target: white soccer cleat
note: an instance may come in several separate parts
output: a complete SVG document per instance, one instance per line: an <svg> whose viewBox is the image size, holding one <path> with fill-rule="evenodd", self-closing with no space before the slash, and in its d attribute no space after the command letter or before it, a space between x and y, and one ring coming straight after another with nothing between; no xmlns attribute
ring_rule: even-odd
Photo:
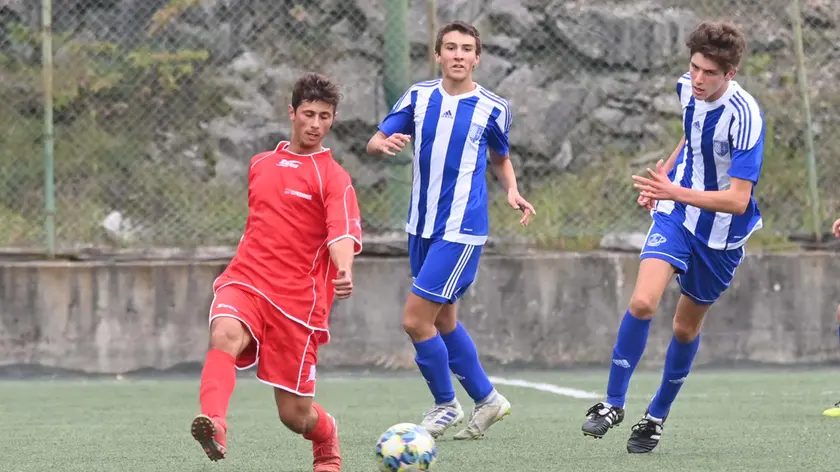
<svg viewBox="0 0 840 472"><path fill-rule="evenodd" d="M452 403L436 405L433 408L426 412L423 420L420 425L428 431L434 439L439 437L449 428L460 423L464 418L464 412L456 398Z"/></svg>
<svg viewBox="0 0 840 472"><path fill-rule="evenodd" d="M511 412L511 404L506 398L494 390L489 400L484 403L476 405L475 409L471 415L468 426L453 437L457 440L474 439L482 439L489 427L501 420Z"/></svg>

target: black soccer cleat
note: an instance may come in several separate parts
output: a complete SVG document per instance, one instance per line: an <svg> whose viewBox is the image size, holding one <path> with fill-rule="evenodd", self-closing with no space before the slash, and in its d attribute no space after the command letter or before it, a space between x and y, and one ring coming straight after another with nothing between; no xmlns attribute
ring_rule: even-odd
<svg viewBox="0 0 840 472"><path fill-rule="evenodd" d="M627 451L630 453L648 453L654 450L659 443L665 420L665 417L659 422L655 420L646 412L644 417L632 427L631 435L627 443Z"/></svg>
<svg viewBox="0 0 840 472"><path fill-rule="evenodd" d="M600 439L609 431L609 429L618 425L623 421L625 413L623 408L612 406L608 407L603 403L597 403L586 412L587 418L582 427L582 431L585 436L591 436Z"/></svg>

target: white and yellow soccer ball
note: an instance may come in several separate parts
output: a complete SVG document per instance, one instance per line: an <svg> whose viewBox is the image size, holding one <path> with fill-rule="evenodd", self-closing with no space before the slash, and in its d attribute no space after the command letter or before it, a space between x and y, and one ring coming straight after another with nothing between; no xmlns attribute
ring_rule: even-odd
<svg viewBox="0 0 840 472"><path fill-rule="evenodd" d="M416 472L431 471L437 460L437 447L434 439L424 427L410 423L400 423L390 427L381 435L377 443L375 452L377 464L381 472Z"/></svg>

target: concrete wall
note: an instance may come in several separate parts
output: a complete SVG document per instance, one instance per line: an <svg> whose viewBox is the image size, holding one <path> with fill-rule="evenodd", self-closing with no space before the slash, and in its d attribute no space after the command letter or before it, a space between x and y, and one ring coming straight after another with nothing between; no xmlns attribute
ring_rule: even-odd
<svg viewBox="0 0 840 472"><path fill-rule="evenodd" d="M142 369L168 369L183 363L201 363L206 348L208 312L212 281L223 269L226 263L120 263L10 262L0 265L0 366L28 365L103 373L121 373ZM486 256L478 280L461 304L460 313L487 363L544 367L608 364L618 324L632 290L638 267L636 254L564 253L520 257ZM808 253L747 257L729 291L708 315L697 365L747 361L787 364L840 361L840 351L835 322L836 305L840 300L840 255ZM356 293L351 300L336 304L331 320L333 341L321 350L321 365L335 367L413 368L413 350L401 329L401 307L411 283L405 259L361 259L355 269ZM643 365L660 369L669 338L671 318L679 294L674 283L665 297L652 329Z"/></svg>

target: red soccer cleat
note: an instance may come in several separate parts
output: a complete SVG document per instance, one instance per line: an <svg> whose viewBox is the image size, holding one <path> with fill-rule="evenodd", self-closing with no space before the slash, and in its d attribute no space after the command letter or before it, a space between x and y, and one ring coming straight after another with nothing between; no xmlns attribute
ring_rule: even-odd
<svg viewBox="0 0 840 472"><path fill-rule="evenodd" d="M198 415L193 421L191 427L191 432L194 439L198 441L208 458L212 461L218 461L225 458L226 454L226 428L205 415Z"/></svg>
<svg viewBox="0 0 840 472"><path fill-rule="evenodd" d="M317 443L313 442L314 472L341 472L342 462L337 427L334 425L332 435L328 440Z"/></svg>

